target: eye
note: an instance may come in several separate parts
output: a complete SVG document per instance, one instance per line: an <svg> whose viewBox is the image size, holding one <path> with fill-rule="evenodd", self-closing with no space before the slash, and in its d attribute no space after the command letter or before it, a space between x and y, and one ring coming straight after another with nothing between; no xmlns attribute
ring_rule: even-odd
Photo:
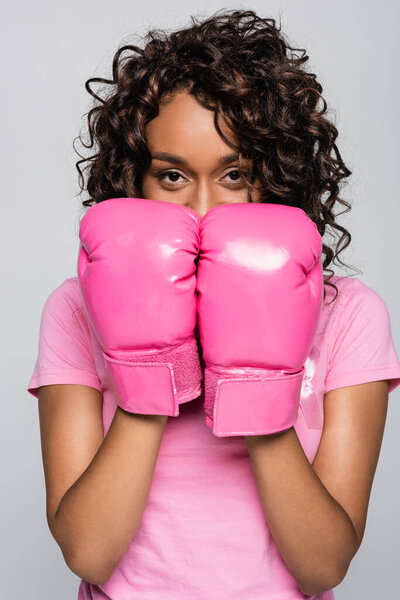
<svg viewBox="0 0 400 600"><path fill-rule="evenodd" d="M158 180L163 181L168 184L174 185L177 181L179 177L183 177L180 173L176 171L171 170L169 171L164 171L160 173L155 174L155 176ZM172 181L171 179L167 180L166 177L173 177Z"/></svg>
<svg viewBox="0 0 400 600"><path fill-rule="evenodd" d="M224 179L229 176L232 176L232 174L235 174L235 176L232 180L231 178L231 182L235 183L237 182L241 182L242 178L238 168L227 173L222 179ZM251 174L250 173L250 171L245 169L242 169L242 172L247 175Z"/></svg>
<svg viewBox="0 0 400 600"><path fill-rule="evenodd" d="M187 181L178 171L172 170L168 170L155 174L155 177L159 180L172 187L179 182L180 177ZM242 178L238 169L235 169L228 172L221 180L222 181L228 177L232 177L228 183L232 183L234 184L241 183ZM249 175L250 171L246 169L242 169L244 174Z"/></svg>

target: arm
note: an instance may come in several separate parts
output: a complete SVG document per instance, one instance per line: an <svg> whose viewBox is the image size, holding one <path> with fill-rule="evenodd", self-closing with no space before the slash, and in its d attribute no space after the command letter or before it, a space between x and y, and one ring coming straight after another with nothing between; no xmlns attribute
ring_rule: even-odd
<svg viewBox="0 0 400 600"><path fill-rule="evenodd" d="M42 452L46 486L47 508L47 521L52 534L60 547L67 564L74 573L86 581L97 584L106 582L134 537L141 522L154 472L155 464L167 417L155 415L140 415L126 412L118 407L106 436L103 440L102 407L102 397L99 391L87 386L65 384L61 385L47 385L39 388L39 410Z"/></svg>
<svg viewBox="0 0 400 600"><path fill-rule="evenodd" d="M93 205L82 218L79 231L78 282L83 308L101 347L111 386L118 407L109 430L103 441L101 393L88 387L66 384L41 387L39 399L44 461L49 494L48 518L50 527L70 568L84 579L99 583L107 581L136 534L145 508L167 415L178 416L180 403L197 397L201 390L201 369L194 331L196 323L195 282L199 216L191 209L165 202L124 197L110 199ZM56 362L68 352L75 340L65 336L64 325L55 337L58 350ZM54 314L53 322L60 323L59 307L50 305L42 325ZM89 371L96 372L89 345ZM47 339L44 348L50 348Z"/></svg>
<svg viewBox="0 0 400 600"><path fill-rule="evenodd" d="M369 499L380 450L386 418L388 395L388 381L377 381L331 390L324 397L325 422L320 444L312 466L308 461L293 427L285 432L271 435L247 436L246 441L263 508L271 533L284 561L297 581L302 592L310 595L317 594L336 586L342 581L361 543L365 528Z"/></svg>

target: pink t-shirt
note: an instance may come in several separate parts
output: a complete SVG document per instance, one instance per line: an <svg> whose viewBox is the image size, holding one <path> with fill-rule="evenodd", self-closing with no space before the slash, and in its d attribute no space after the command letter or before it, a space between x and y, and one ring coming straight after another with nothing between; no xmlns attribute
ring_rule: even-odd
<svg viewBox="0 0 400 600"><path fill-rule="evenodd" d="M205 426L202 402L199 398L181 405L179 418L168 418L161 444L148 500L140 526L135 537L108 581L100 587L81 580L77 600L232 600L292 600L312 597L303 595L282 559L270 533L261 505L244 436L218 438ZM312 462L317 452L323 426L323 398L325 393L335 388L384 379L390 379L390 392L400 384L400 364L392 339L390 319L386 305L377 293L356 278L332 277L340 293L332 305L326 305L334 293L329 285L312 347L306 362L298 418L295 428L308 460ZM99 345L87 323L80 296L77 278L68 278L50 294L44 306L41 321L38 358L27 390L37 398L37 387L50 384L79 384L94 387L103 393L103 426L105 435L112 421L116 407ZM333 600L333 590L312 599Z"/></svg>

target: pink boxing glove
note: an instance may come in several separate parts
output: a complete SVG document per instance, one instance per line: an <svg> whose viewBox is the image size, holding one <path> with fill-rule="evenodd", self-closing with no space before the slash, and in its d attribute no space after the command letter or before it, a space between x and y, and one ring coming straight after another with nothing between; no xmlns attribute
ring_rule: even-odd
<svg viewBox="0 0 400 600"><path fill-rule="evenodd" d="M236 203L212 207L203 218L200 227L200 250L197 277L199 331L205 366L205 421L216 436L259 435L283 431L294 425L296 421L305 362L312 343L323 300L322 239L315 224L302 209L284 205L257 203Z"/></svg>
<svg viewBox="0 0 400 600"><path fill-rule="evenodd" d="M194 331L197 319L196 308L196 260L198 253L198 230L200 218L195 211L183 206L161 201L137 198L115 198L93 205L81 220L79 233L78 280L88 319L101 346L117 402L125 410L132 413L179 416L179 404L198 397L201 393L202 373Z"/></svg>

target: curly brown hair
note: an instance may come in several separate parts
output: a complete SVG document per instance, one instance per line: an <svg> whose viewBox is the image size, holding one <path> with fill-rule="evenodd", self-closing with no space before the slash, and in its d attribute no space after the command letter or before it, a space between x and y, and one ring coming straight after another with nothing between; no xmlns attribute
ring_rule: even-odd
<svg viewBox="0 0 400 600"><path fill-rule="evenodd" d="M143 48L133 45L122 45L114 55L112 67L112 79L94 77L86 81L85 87L94 100L93 107L86 113L89 137L88 143L78 136L84 148L95 149L95 153L87 157L77 152L81 158L76 164L79 175L80 195L86 188L89 198L81 203L87 207L113 197L144 197L141 188L142 177L150 166L151 158L145 137L145 125L159 114L159 104L169 101L175 92L185 90L192 94L202 106L214 111L214 124L221 138L243 157L252 159L253 171L250 175L238 169L248 185L248 199L251 203L251 188L255 180L260 182L260 201L300 207L316 224L322 237L328 226L341 234L334 248L323 243L323 269L329 273L323 282L338 293L336 285L328 281L335 273L327 266L336 260L346 267L338 255L351 243L351 234L336 221L336 217L351 210L350 204L339 196L339 182L352 174L344 163L335 142L338 132L334 124L325 116L327 105L315 74L307 72L303 65L309 58L304 50L291 47L273 18L260 18L253 10L222 10L203 20L191 16L191 26L170 33L157 29L149 30L144 38ZM220 116L239 139L239 147L224 136L218 124ZM91 83L100 83L103 97L91 90ZM346 208L336 216L332 210L337 202ZM89 171L86 186L84 174ZM83 170L80 165L87 162ZM323 106L318 108L321 99Z"/></svg>

